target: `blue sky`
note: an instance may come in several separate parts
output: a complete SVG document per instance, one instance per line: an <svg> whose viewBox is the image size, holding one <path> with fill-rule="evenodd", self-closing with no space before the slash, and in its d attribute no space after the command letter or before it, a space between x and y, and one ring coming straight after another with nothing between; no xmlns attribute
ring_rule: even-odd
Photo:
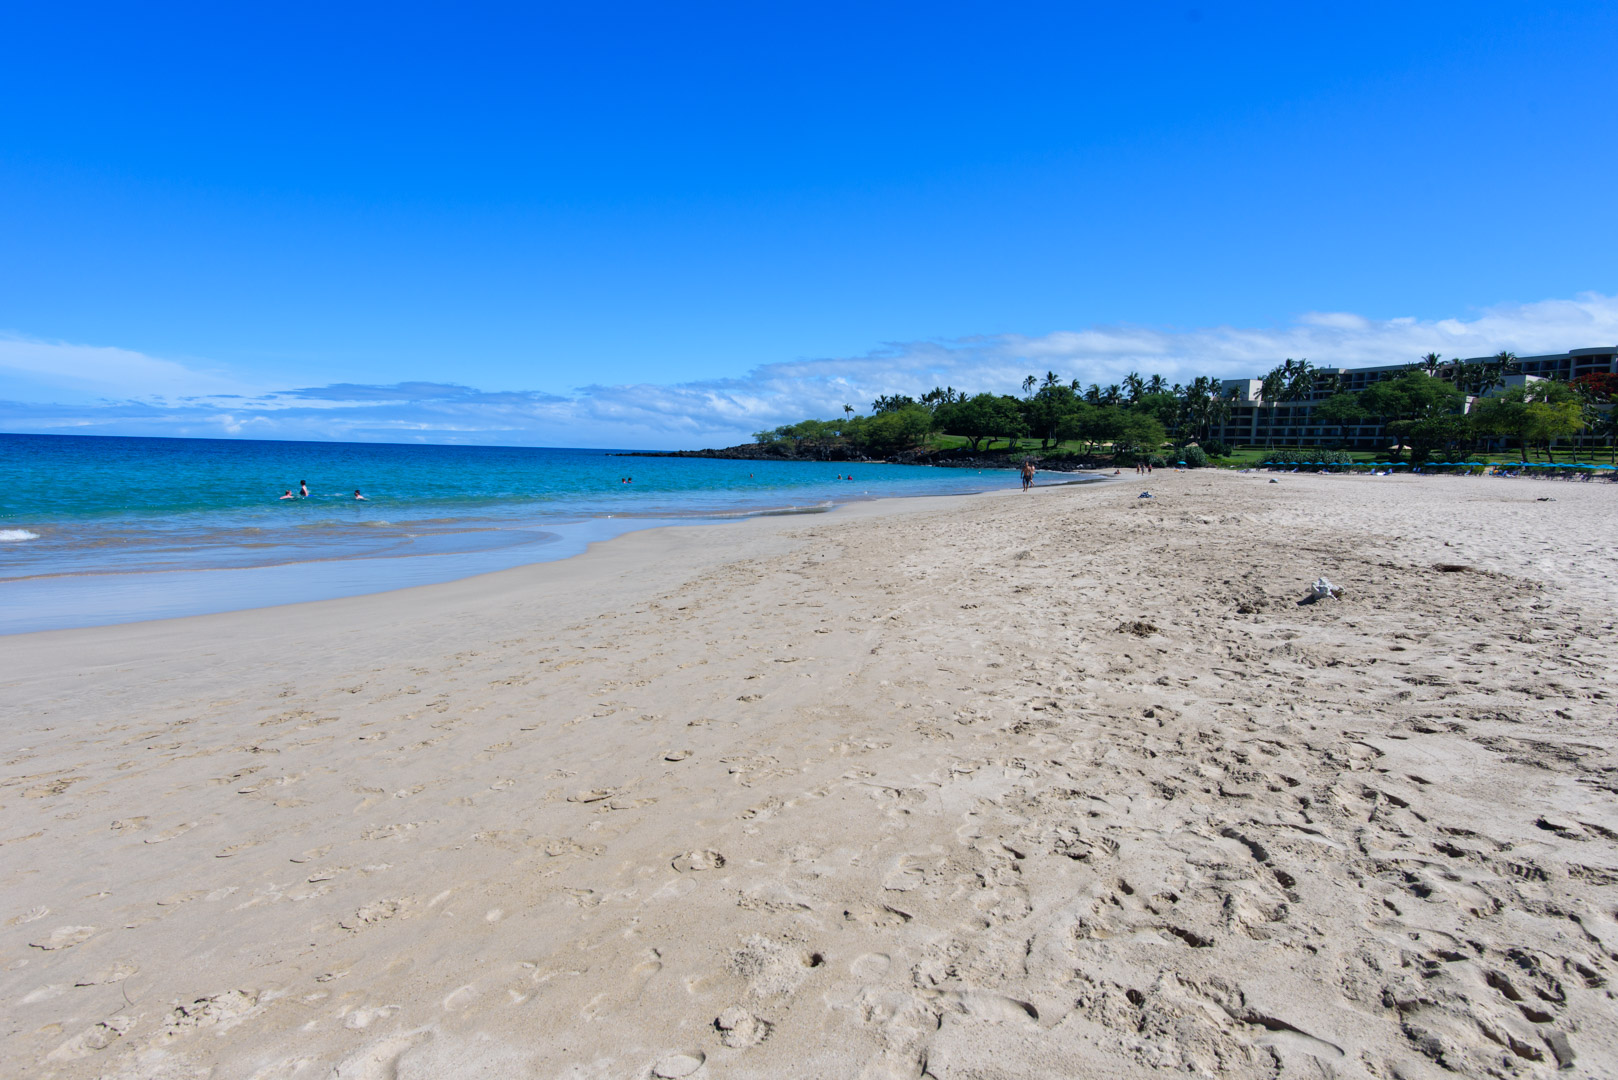
<svg viewBox="0 0 1618 1080"><path fill-rule="evenodd" d="M1303 352L1318 363L1396 362L1407 352L1543 351L1618 341L1617 90L1618 4L835 4L274 6L10 5L0 28L0 430L657 446L732 442L765 425L939 382L1004 391L1036 368L1106 383L1128 370L1239 375Z"/></svg>

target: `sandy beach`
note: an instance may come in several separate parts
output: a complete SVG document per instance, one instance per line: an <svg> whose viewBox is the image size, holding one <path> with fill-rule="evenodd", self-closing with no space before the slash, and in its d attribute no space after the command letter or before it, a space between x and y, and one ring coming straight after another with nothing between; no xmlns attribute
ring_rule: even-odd
<svg viewBox="0 0 1618 1080"><path fill-rule="evenodd" d="M631 533L571 560L399 592L241 613L1 638L0 1056L6 1076L35 1078L830 1077L1435 1076L1618 1076L1618 486L1473 478L1267 476L1194 472L1022 493L874 502L827 514ZM1324 574L1342 596L1302 605L1309 582Z"/></svg>

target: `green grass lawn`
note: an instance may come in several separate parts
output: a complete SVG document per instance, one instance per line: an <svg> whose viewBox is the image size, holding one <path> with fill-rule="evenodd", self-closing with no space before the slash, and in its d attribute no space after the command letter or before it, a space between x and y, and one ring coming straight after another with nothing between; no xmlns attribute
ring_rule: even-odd
<svg viewBox="0 0 1618 1080"><path fill-rule="evenodd" d="M1225 468L1248 468L1260 466L1274 451L1301 449L1294 447L1241 446L1234 448L1229 456L1212 460L1212 464ZM1084 442L1069 441L1041 450L1039 439L1025 438L1015 441L1014 450L1035 453L1052 454L1062 452L1082 454L1088 449ZM1556 455L1557 462L1579 461L1596 465L1607 459L1606 448L1586 447L1584 453L1576 458L1570 448L1559 448ZM963 437L939 434L928 438L927 446L934 450L969 449L969 440ZM1521 460L1516 449L1475 455L1470 460L1489 463L1513 464ZM1351 462L1365 463L1391 460L1389 451L1349 451ZM1008 443L1002 439L990 445L985 439L979 450L1008 451ZM1097 454L1110 454L1110 448L1104 445L1097 447ZM1163 450L1162 455L1169 458L1171 451ZM1402 459L1408 461L1408 452Z"/></svg>
<svg viewBox="0 0 1618 1080"><path fill-rule="evenodd" d="M1279 446L1274 448L1260 447L1236 447L1228 457L1214 460L1219 467L1246 468L1261 465L1274 451L1300 449ZM1586 447L1584 454L1575 456L1570 448L1558 449L1555 463L1581 462L1597 465L1605 460L1605 447L1596 455L1593 448ZM1517 464L1521 459L1517 450L1507 450L1470 455L1467 460L1490 464ZM1352 462L1378 462L1392 460L1387 451L1349 451ZM1408 451L1401 460L1409 462ZM1543 461L1543 458L1530 459Z"/></svg>

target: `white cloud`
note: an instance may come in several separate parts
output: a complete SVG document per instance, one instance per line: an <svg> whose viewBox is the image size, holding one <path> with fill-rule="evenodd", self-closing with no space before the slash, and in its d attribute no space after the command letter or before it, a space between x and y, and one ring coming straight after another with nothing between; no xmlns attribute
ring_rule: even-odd
<svg viewBox="0 0 1618 1080"><path fill-rule="evenodd" d="M169 398L184 395L240 393L245 391L243 384L222 374L120 348L45 341L12 334L0 335L0 379L23 381L76 395L133 399Z"/></svg>
<svg viewBox="0 0 1618 1080"><path fill-rule="evenodd" d="M1423 320L1410 317L1375 319L1351 313L1309 313L1273 328L1097 326L1033 337L1015 335L888 344L860 356L793 360L762 365L738 377L673 384L591 385L564 397L532 391L485 391L443 383L351 384L270 392L245 390L225 376L124 350L0 338L0 377L17 372L46 387L99 388L122 401L80 407L14 401L0 405L0 427L13 431L39 431L631 447L687 447L741 442L753 431L803 417L840 415L845 402L863 412L880 393L921 393L939 384L972 391L1014 392L1025 375L1053 370L1063 377L1106 385L1133 371L1184 382L1198 375L1254 377L1289 356L1325 366L1358 366L1410 362L1429 351L1465 358L1509 349L1522 355L1618 343L1618 298L1591 293L1574 298L1493 307L1466 318ZM17 396L0 384L0 398Z"/></svg>

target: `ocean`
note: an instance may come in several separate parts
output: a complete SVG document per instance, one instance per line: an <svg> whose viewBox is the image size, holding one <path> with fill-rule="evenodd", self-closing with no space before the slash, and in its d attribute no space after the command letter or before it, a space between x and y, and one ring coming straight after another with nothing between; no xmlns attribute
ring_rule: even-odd
<svg viewBox="0 0 1618 1080"><path fill-rule="evenodd" d="M1014 472L876 464L771 462L617 456L608 450L0 434L0 634L164 618L353 595L442 581L577 554L590 543L639 528L673 524L696 525L755 514L820 512L857 499L975 492L1016 486Z"/></svg>

